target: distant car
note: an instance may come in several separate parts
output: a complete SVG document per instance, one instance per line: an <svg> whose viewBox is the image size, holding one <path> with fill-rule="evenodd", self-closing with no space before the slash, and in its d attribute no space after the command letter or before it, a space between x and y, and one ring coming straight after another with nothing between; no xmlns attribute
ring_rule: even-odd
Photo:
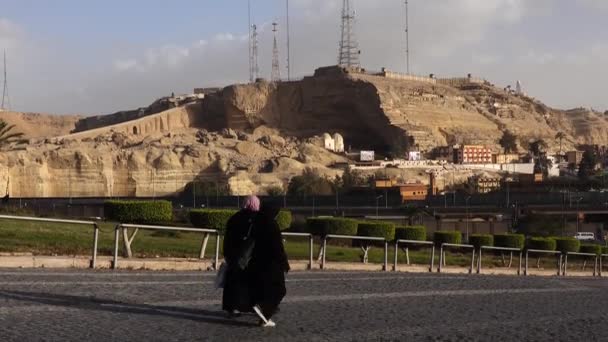
<svg viewBox="0 0 608 342"><path fill-rule="evenodd" d="M595 241L595 237L594 233L588 232L579 232L573 237L576 239L582 241Z"/></svg>

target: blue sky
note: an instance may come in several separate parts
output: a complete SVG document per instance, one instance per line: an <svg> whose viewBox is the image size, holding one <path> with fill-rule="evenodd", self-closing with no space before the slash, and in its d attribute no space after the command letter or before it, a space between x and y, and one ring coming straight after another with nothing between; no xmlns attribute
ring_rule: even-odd
<svg viewBox="0 0 608 342"><path fill-rule="evenodd" d="M196 86L220 86L247 80L247 2L243 0L122 0L89 1L63 0L0 0L0 49L6 49L9 57L9 82L12 108L21 111L60 113L97 114L144 106L163 94L188 92ZM433 73L443 76L460 76L471 72L502 86L521 80L529 94L557 108L584 106L604 111L608 109L608 98L604 89L607 81L608 29L604 19L608 16L608 0L410 0L412 70L419 75ZM316 67L336 63L341 0L291 0L292 28L292 63L294 75L310 75ZM357 34L362 52L361 61L369 69L387 68L398 71L404 71L403 0L354 0L357 11ZM276 19L284 29L285 0L252 0L253 17L260 28L260 67L262 76L269 77L272 35L267 25ZM284 32L280 32L281 62L285 67Z"/></svg>

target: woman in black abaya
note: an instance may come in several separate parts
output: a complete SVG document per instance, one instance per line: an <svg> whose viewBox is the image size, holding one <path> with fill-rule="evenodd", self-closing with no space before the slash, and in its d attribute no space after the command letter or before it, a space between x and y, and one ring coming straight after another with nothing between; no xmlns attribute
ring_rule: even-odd
<svg viewBox="0 0 608 342"><path fill-rule="evenodd" d="M279 214L280 208L273 203L264 203L259 213L254 220L253 234L255 245L249 265L248 270L250 285L250 295L254 306L254 310L261 319L261 324L266 327L274 327L275 323L270 319L276 312L280 303L286 294L285 275L290 269L281 234L276 218Z"/></svg>

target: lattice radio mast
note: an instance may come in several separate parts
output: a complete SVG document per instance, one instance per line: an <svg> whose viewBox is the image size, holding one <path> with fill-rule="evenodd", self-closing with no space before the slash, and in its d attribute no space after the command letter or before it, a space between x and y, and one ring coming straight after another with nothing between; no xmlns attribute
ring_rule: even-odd
<svg viewBox="0 0 608 342"><path fill-rule="evenodd" d="M286 34L287 56L287 76L288 80L291 80L291 58L290 53L291 55L290 44L290 28L289 7L289 0L286 0Z"/></svg>
<svg viewBox="0 0 608 342"><path fill-rule="evenodd" d="M249 80L251 84L255 81L253 63L254 61L252 51L252 40L251 7L251 2L252 1L248 0L248 46L249 68Z"/></svg>
<svg viewBox="0 0 608 342"><path fill-rule="evenodd" d="M3 85L2 100L0 106L0 110L5 110L10 109L10 102L8 90L7 69L6 56L6 52L4 49L3 58Z"/></svg>
<svg viewBox="0 0 608 342"><path fill-rule="evenodd" d="M410 75L410 60L409 41L409 11L408 4L409 6L408 0L405 0L405 21L406 49L406 73Z"/></svg>
<svg viewBox="0 0 608 342"><path fill-rule="evenodd" d="M278 24L276 22L271 25L273 25L273 29L272 31L274 36L273 45L272 62L271 81L274 82L279 82L281 78L280 74L279 53L279 49L277 43L277 34L278 30L277 28Z"/></svg>
<svg viewBox="0 0 608 342"><path fill-rule="evenodd" d="M354 27L355 21L355 14L354 10L351 10L351 0L343 0L341 34L341 39L339 49L339 54L338 63L340 66L351 67L360 67L359 57L361 52L355 37Z"/></svg>
<svg viewBox="0 0 608 342"><path fill-rule="evenodd" d="M252 45L251 49L252 69L252 76L254 82L259 76L258 52L258 40L257 25L253 24L252 27Z"/></svg>

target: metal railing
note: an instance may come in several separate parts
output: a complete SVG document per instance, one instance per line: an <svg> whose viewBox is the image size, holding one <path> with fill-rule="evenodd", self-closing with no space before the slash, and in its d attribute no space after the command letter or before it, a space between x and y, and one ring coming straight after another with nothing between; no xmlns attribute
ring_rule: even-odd
<svg viewBox="0 0 608 342"><path fill-rule="evenodd" d="M528 269L529 267L529 253L546 254L558 255L557 266L558 267L557 274L559 277L560 273L562 257L562 253L559 251L538 250L534 249L527 249L525 252L525 264L524 275L527 276L529 275Z"/></svg>
<svg viewBox="0 0 608 342"><path fill-rule="evenodd" d="M322 245L322 252L321 269L325 269L326 262L327 246L327 239L343 239L352 240L371 241L375 241L384 242L384 260L383 271L388 271L388 242L386 239L379 237L352 236L340 235L328 235L324 237Z"/></svg>
<svg viewBox="0 0 608 342"><path fill-rule="evenodd" d="M433 242L427 241L405 240L396 240L395 243L394 258L393 271L397 271L398 261L398 256L399 244L418 245L431 246L431 255L429 265L429 272L433 272L434 265L435 251L435 245Z"/></svg>
<svg viewBox="0 0 608 342"><path fill-rule="evenodd" d="M207 234L216 234L215 260L213 266L216 270L219 263L220 237L218 230L187 227L178 227L162 226L148 225L126 224L119 224L115 226L114 249L112 265L112 269L116 269L118 264L118 256L120 236L120 231L123 230L124 241L126 250L130 252L130 246L136 234L138 229L151 230L174 231L193 232ZM131 228L136 229L131 237L128 236L128 229Z"/></svg>
<svg viewBox="0 0 608 342"><path fill-rule="evenodd" d="M511 252L519 252L519 259L517 275L521 275L522 267L522 261L523 251L520 249L515 248L499 247L485 246L481 246L479 250L478 251L478 257L477 274L481 274L482 268L482 250L506 251Z"/></svg>
<svg viewBox="0 0 608 342"><path fill-rule="evenodd" d="M599 255L590 253L569 252L563 254L564 256L562 268L562 275L565 276L567 275L568 260L568 256L572 255L575 256L593 257L594 259L594 263L593 274L594 278L598 273L598 259L600 259ZM600 275L601 277L601 273L600 271Z"/></svg>
<svg viewBox="0 0 608 342"><path fill-rule="evenodd" d="M438 272L441 273L446 260L445 259L445 250L443 250L447 247L454 248L461 248L470 249L472 250L471 265L469 270L469 274L473 274L475 255L475 247L472 245L463 244L459 244L443 243L440 248L440 258L439 263Z"/></svg>
<svg viewBox="0 0 608 342"><path fill-rule="evenodd" d="M313 266L313 253L314 255L313 246L313 235L308 233L298 233L286 232L282 232L282 236L291 237L307 237L309 240L309 259L308 270L312 270Z"/></svg>
<svg viewBox="0 0 608 342"><path fill-rule="evenodd" d="M57 219L52 219L31 217L15 216L0 215L0 219L11 220L26 221L35 222L58 223L62 223L76 225L91 225L93 228L93 239L92 256L90 262L90 268L96 268L97 260L97 254L99 234L99 228L96 222L92 221L67 220Z"/></svg>

